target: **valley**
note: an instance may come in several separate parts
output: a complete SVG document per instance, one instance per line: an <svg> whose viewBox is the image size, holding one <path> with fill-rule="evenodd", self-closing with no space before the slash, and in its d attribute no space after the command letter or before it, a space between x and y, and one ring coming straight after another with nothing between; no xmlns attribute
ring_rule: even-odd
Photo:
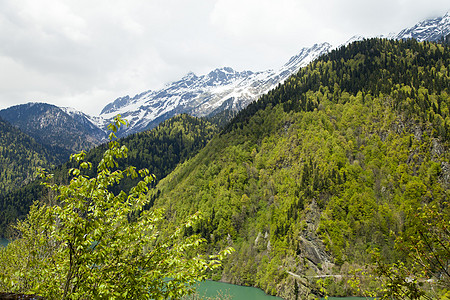
<svg viewBox="0 0 450 300"><path fill-rule="evenodd" d="M85 160L100 166L102 156L114 144L106 144L105 124L119 112L131 125L117 130L117 142L126 146L127 158L119 157L109 173L134 166L138 169L147 168L155 177L141 207L126 217L129 223L149 213L158 212L159 232L163 238L182 227L183 238L199 237L204 243L199 249L202 254L211 255L231 248L235 250L223 257L221 266L208 271L208 279L259 288L268 294L287 299L309 299L328 296L349 297L416 295L443 299L450 289L448 272L450 208L448 204L450 181L450 49L447 41L450 31L450 18L447 14L441 18L425 21L402 31L394 39L376 38L359 38L336 49L326 43L305 48L278 71L254 72L222 68L200 76L191 73L160 91L148 91L134 97L121 97L106 106L98 118L43 104L27 104L0 111L0 117L6 119L4 136L15 136L14 145L28 145L20 161L38 161L34 157L42 158L41 162L18 171L29 175L14 182L5 181L5 193L0 193L1 237L18 234L7 226L17 220L24 220L33 202L52 203L59 200L32 178L32 170L41 167L51 169L53 183L64 185L79 177L72 172L77 163L63 161L69 152L86 151ZM108 187L107 191L119 199L123 191L132 193L139 180L130 176ZM94 178L101 169L87 168L79 173L86 178ZM201 214L191 226L181 227L195 213ZM16 168L2 163L7 170Z"/></svg>

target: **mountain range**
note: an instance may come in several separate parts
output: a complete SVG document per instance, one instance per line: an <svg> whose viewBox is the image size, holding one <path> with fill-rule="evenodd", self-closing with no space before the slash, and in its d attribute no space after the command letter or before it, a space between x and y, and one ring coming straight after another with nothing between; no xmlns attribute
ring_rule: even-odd
<svg viewBox="0 0 450 300"><path fill-rule="evenodd" d="M120 98L109 104L102 110L100 117L104 123L99 125L103 128L110 123L113 117L118 114L129 121L130 125L121 135L125 135L154 127L164 120L172 117L177 114L184 113L199 117L212 116L225 110L239 111L258 98L281 83L294 73L321 55L328 52L332 47L329 43L317 44L310 48L304 48L277 71L269 70L259 72L245 71L240 72L228 67L216 69L205 75L198 76L191 72L178 81L167 84L163 89L156 91L147 91L132 98L128 96Z"/></svg>
<svg viewBox="0 0 450 300"><path fill-rule="evenodd" d="M419 42L428 41L438 42L442 40L447 37L450 33L450 15L448 11L444 16L436 18L423 21L409 28L403 30L393 37L395 39L408 39L410 38L418 40Z"/></svg>
<svg viewBox="0 0 450 300"><path fill-rule="evenodd" d="M433 237L440 234L438 225L449 224L450 149L450 54L448 45L416 42L415 37L443 40L436 32L445 33L448 28L448 15L421 23L390 39L366 39L355 36L345 46L316 45L316 52L304 50L276 72L237 72L230 68L220 68L200 77L192 73L156 92L149 91L134 97L123 97L106 106L102 115L94 118L70 109L35 103L12 107L0 112L0 116L29 134L18 139L0 138L2 153L23 157L24 161L35 160L34 156L46 155L52 147L67 147L75 143L77 149L90 146L81 142L102 141L105 119L119 112L133 124L124 136L136 128L149 128L155 119L146 119L146 114L157 111L161 120L182 110L201 116L212 116L224 109L240 111L218 134L218 128L205 120L183 115L167 120L152 130L130 135L120 141L129 148L127 162L119 161L120 169L128 164L149 168L161 178L150 191L151 207L163 208L164 230L174 227L199 210L202 214L197 223L185 231L186 235L197 234L205 240L204 251L211 254L230 245L236 250L210 278L242 285L256 286L271 294L288 299L307 299L330 296L354 296L370 287L380 298L391 285L382 285L385 276L369 277L366 272L371 272L369 251L378 249L384 264L401 263L385 269L396 271L398 266L415 267L410 261L421 257L417 247L425 251L425 257L433 262L439 248ZM51 201L52 194L39 195L30 184L0 198L0 228L27 214L31 201L44 198ZM435 264L421 269L409 269L404 284L419 283L431 293L429 299L439 299L449 290L438 285L444 275ZM276 80L284 80L254 101L244 102L245 96L257 94L249 82L262 89L274 84ZM73 162L59 167L53 179L64 184ZM89 151L86 157L96 166L107 144ZM429 234L433 234L432 246L415 242L414 238ZM297 71L298 65L325 48L327 52ZM427 206L438 211L442 220L418 212ZM5 123L5 136L18 133ZM20 154L13 143L29 144ZM133 182L125 182L120 190L128 191ZM0 178L14 177L7 168ZM358 292L350 285L359 279ZM446 244L448 240L448 228L444 226ZM46 149L40 149L39 144L47 144ZM66 132L60 130L70 123ZM77 137L74 131L84 132ZM28 182L30 177L19 180Z"/></svg>
<svg viewBox="0 0 450 300"><path fill-rule="evenodd" d="M238 111L267 92L286 80L290 76L317 58L335 48L328 43L315 44L309 48L303 48L284 65L277 70L269 70L258 72L246 71L238 72L230 68L222 68L214 70L205 75L198 76L193 73L188 74L180 80L170 83L163 89L156 91L147 91L131 98L127 96L119 98L106 106L100 113L100 119L105 123L99 124L101 128L110 123L115 115L119 114L130 121L130 125L123 134L127 134L152 128L164 120L180 113L187 113L198 117L211 116L228 109ZM439 41L450 33L450 14L446 13L443 17L423 21L396 34L391 34L385 38L404 39L412 38L421 41ZM345 45L365 38L360 36L354 36L345 43Z"/></svg>
<svg viewBox="0 0 450 300"><path fill-rule="evenodd" d="M169 83L163 88L159 90L148 90L133 97L127 96L119 97L104 107L98 116L91 116L69 108L59 108L49 105L26 104L5 109L0 111L0 116L38 140L52 147L61 147L71 152L75 151L81 148L87 149L101 142L106 136L106 127L112 120L115 115L119 114L129 121L129 126L117 134L123 136L153 128L163 121L168 119L178 114L185 113L199 117L210 117L227 110L236 112L244 108L249 104L281 83L320 56L336 48L328 43L323 43L302 49L285 64L277 70L256 71L237 71L229 67L218 68L204 75L197 75L191 72L179 80ZM395 39L407 39L412 38L421 41L441 41L450 34L450 14L446 12L444 16L423 21L398 33L380 37ZM60 136L59 128L53 127L57 131L51 134L50 126L42 126L37 123L44 121L52 122L60 128L65 127L78 130L78 138L64 139L50 142L50 136ZM354 36L343 45L365 38L360 36ZM71 143L66 145L61 145L62 140ZM29 119L31 110L36 115ZM68 116L73 120L60 118ZM29 123L36 121L35 127ZM50 121L51 117L56 120ZM24 113L19 114L22 109ZM34 106L34 110L29 109Z"/></svg>
<svg viewBox="0 0 450 300"><path fill-rule="evenodd" d="M236 250L214 279L241 285L255 286L284 299L313 299L329 296L368 296L359 292L369 289L376 298L403 299L420 299L399 294L387 298L389 289L395 289L403 282L410 287L413 281L428 289L423 299L442 299L449 285L436 261L444 261L443 268L447 271L449 231L447 225L450 217L448 201L450 182L449 152L450 142L450 78L449 74L450 56L449 46L435 43L420 43L415 40L387 40L375 38L355 42L324 55L242 110L196 156L182 164L158 183L153 191L155 207L164 209L170 227L198 211L202 213L202 222L192 230L206 240L210 252L230 246ZM439 218L424 211L427 206L439 212ZM427 286L421 283L441 280L442 284ZM379 252L380 260L375 262L370 252ZM404 263L406 273L396 273ZM359 280L352 290L352 280ZM442 242L446 251L438 250ZM413 269L418 264L424 269Z"/></svg>

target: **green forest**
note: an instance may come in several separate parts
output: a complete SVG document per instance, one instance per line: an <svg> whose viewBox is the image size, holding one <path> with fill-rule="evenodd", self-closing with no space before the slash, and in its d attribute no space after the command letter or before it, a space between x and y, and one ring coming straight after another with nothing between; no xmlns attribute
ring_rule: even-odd
<svg viewBox="0 0 450 300"><path fill-rule="evenodd" d="M57 195L53 203L34 203L25 219L17 222L15 227L20 237L13 240L5 247L0 249L0 299L15 299L181 299L195 292L195 283L207 278L209 272L220 267L222 259L234 250L230 247L213 255L202 252L202 247L205 241L196 235L185 236L185 232L197 222L199 215L193 215L173 231L166 230L162 211L144 209L151 204L147 194L155 177L146 168L137 170L134 166L118 169L118 161L128 156L128 148L117 141L115 134L126 122L117 115L108 127L110 131L108 146L97 163L86 161L86 152L81 152L71 155L70 160L76 165L68 171L72 178L68 184L53 183L53 174L40 172L45 181L44 185ZM127 192L122 190L117 193L109 189L128 177L141 179ZM90 177L80 170L91 170L95 164L96 172Z"/></svg>
<svg viewBox="0 0 450 300"><path fill-rule="evenodd" d="M48 159L56 165L59 165L68 161L71 154L83 150L88 150L101 143L106 141L105 132L97 128L87 125L83 119L77 120L81 116L71 116L58 107L50 104L42 103L30 103L14 106L0 110L0 117L31 137L37 142L46 148L50 155Z"/></svg>
<svg viewBox="0 0 450 300"><path fill-rule="evenodd" d="M449 145L450 139L450 52L449 45L411 40L399 41L370 39L352 43L322 56L237 114L225 113L214 120L222 129L205 120L182 115L169 120L152 130L118 140L129 149L126 160L114 144L103 145L77 157L101 166L109 148L117 152L117 164L111 169L147 168L158 180L146 182L151 188L145 201L139 197L136 210L123 218L123 222L141 229L154 221L144 217L154 213L162 239L174 232L187 238L198 237L204 242L198 250L203 254L227 253L220 266L209 271L208 278L243 285L256 286L268 293L287 299L313 299L326 296L376 296L399 299L450 299L450 277L448 267L450 259L450 213L448 204L450 181ZM56 187L49 193L37 181L0 197L2 235L8 234L7 225L15 220L24 218L34 200L53 201L54 193L60 191L67 199L76 198L65 189ZM101 187L101 192L115 199L126 199L122 191L134 195L134 186L146 190L133 176L118 179L106 167L78 170L74 161L54 169L53 183L68 184L70 179L85 180L83 176L108 178L108 188ZM30 216L48 215L34 206ZM96 234L83 246L91 247ZM191 215L197 220L184 226ZM20 223L24 230L28 228L26 223Z"/></svg>
<svg viewBox="0 0 450 300"><path fill-rule="evenodd" d="M175 168L177 164L194 155L207 143L218 130L216 126L207 121L186 115L179 115L162 123L152 130L139 133L120 139L121 143L130 149L127 158L118 160L119 164L118 168L124 169L129 166L133 166L139 169L146 168L159 180L164 177ZM40 180L31 181L27 184L14 186L9 182L4 183L12 189L0 195L0 237L12 235L8 226L16 221L25 217L34 201L40 200L47 202L54 196L45 189ZM50 170L54 175L54 181L60 183L69 183L68 171L76 165L72 162L68 162ZM99 162L103 153L109 146L105 144L93 149L86 154L88 160L95 164ZM112 187L113 191L128 190L137 183L138 179L125 178L120 185ZM46 168L49 164L31 165L29 170L37 171L37 167ZM84 172L91 176L98 170L94 170ZM12 160L16 163L28 160L24 158L20 160ZM16 170L11 167L4 170ZM21 178L16 175L10 178ZM39 163L38 159L32 161ZM3 149L15 149L6 147Z"/></svg>
<svg viewBox="0 0 450 300"><path fill-rule="evenodd" d="M344 296L356 293L348 281L355 272L371 262L369 250L377 248L385 264L400 261L409 263L408 253L399 250L396 243L399 236L412 239L421 220L415 215L423 208L435 206L444 220L448 220L449 155L450 53L448 46L425 42L372 39L350 44L318 59L243 111L194 158L184 163L157 185L155 207L164 207L170 224L199 210L206 215L205 221L193 230L207 239L211 250L231 246L237 250L225 263L222 273L216 273L215 278L238 284L257 286L269 293L290 299L303 298L310 293ZM376 282L366 283L366 289L376 288ZM439 270L430 268L431 276L439 276Z"/></svg>
<svg viewBox="0 0 450 300"><path fill-rule="evenodd" d="M48 150L38 143L32 138L2 119L0 117L0 196L12 191L34 180L36 176L35 172L38 167L47 168L51 167L51 156Z"/></svg>

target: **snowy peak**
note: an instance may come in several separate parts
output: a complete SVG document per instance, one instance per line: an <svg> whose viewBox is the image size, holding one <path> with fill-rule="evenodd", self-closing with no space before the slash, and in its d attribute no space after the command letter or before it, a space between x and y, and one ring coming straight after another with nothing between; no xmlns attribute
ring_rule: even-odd
<svg viewBox="0 0 450 300"><path fill-rule="evenodd" d="M127 94L127 96L118 98L111 103L105 106L101 112L101 114L107 114L113 112L118 109L129 104L130 100L130 98Z"/></svg>
<svg viewBox="0 0 450 300"><path fill-rule="evenodd" d="M447 12L444 16L426 20L418 23L412 27L404 29L398 33L390 33L386 35L379 35L375 37L379 38L394 39L400 40L401 39L410 39L412 38L417 40L420 42L427 41L438 42L450 34L450 12ZM338 47L345 46L352 43L356 41L360 41L371 37L366 37L359 35L355 35L343 44Z"/></svg>
<svg viewBox="0 0 450 300"><path fill-rule="evenodd" d="M237 71L229 67L216 68L207 74L199 75L189 72L179 80L166 84L162 89L155 91L147 91L133 97L127 96L118 98L111 103L106 105L97 119L91 117L90 120L104 130L116 114L120 114L129 121L130 126L118 134L122 136L152 128L163 121L180 113L186 113L197 117L211 116L228 109L237 111L242 109L265 93L282 83L290 76L320 56L334 49L329 43L316 44L311 47L301 49L298 54L290 58L287 63L276 70L268 70L256 72L248 71ZM448 13L441 17L424 21L404 30L397 34L380 35L379 38L403 39L414 38L420 41L438 41L450 34L450 14ZM355 35L341 46L370 37Z"/></svg>
<svg viewBox="0 0 450 300"><path fill-rule="evenodd" d="M309 48L304 48L296 55L290 58L290 59L283 67L283 69L288 69L293 67L295 68L302 67L306 66L307 63L314 60L315 59L319 56L326 53L330 50L332 46L328 43L324 43L320 44L316 44Z"/></svg>
<svg viewBox="0 0 450 300"><path fill-rule="evenodd" d="M58 107L63 111L84 127L87 131L91 132L93 136L100 141L105 140L106 136L106 131L101 129L103 125L103 121L98 117L88 115L82 112L70 107Z"/></svg>
<svg viewBox="0 0 450 300"><path fill-rule="evenodd" d="M412 38L416 39L421 42L424 41L439 41L445 37L450 34L450 15L448 11L444 16L426 20L418 23L412 27L403 30L394 38L399 39L408 39Z"/></svg>
<svg viewBox="0 0 450 300"><path fill-rule="evenodd" d="M240 73L228 67L223 67L225 68L219 68L212 71L203 77L202 80L206 86L217 86L221 85L228 84L232 81L240 77Z"/></svg>
<svg viewBox="0 0 450 300"><path fill-rule="evenodd" d="M190 72L184 76L181 80L181 81L185 82L188 86L192 85L193 82L198 78L196 74L192 72Z"/></svg>
<svg viewBox="0 0 450 300"><path fill-rule="evenodd" d="M230 67L224 67L213 70L207 74L199 76L190 72L179 80L168 84L162 90L145 92L132 98L128 96L122 97L105 106L100 115L104 120L103 126L109 123L115 115L120 114L129 121L130 126L118 135L122 136L154 127L164 120L181 113L185 113L200 117L214 115L224 110L230 109L236 111L240 110L270 90L316 58L330 50L331 45L327 43L313 45L311 48L303 48L298 54L294 56L283 66L278 70L268 70L259 72L245 71L237 71Z"/></svg>

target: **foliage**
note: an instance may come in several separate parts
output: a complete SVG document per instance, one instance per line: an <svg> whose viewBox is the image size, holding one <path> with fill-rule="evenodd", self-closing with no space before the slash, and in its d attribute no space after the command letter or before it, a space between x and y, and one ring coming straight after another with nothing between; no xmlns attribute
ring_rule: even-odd
<svg viewBox="0 0 450 300"><path fill-rule="evenodd" d="M237 112L231 109L226 109L216 114L206 117L205 119L212 123L217 125L220 129L224 127L236 116Z"/></svg>
<svg viewBox="0 0 450 300"><path fill-rule="evenodd" d="M240 112L199 154L179 167L158 184L155 205L166 209L166 218L173 223L197 210L202 210L207 218L192 230L208 240L209 252L229 244L238 250L224 263L222 278L233 283L259 286L267 292L288 298L293 297L293 274L302 274L312 281L321 274L337 276L329 278L342 286L333 295L344 296L354 293L347 283L351 270L372 262L367 249L378 248L383 263L387 265L394 263L410 268L413 263L406 253L395 248L397 236L412 232L416 225L411 213L427 204L441 209L448 198L450 182L449 164L450 94L450 52L448 46L426 42L374 40L358 42L336 50L315 61L272 91ZM304 284L297 295L304 296L312 287Z"/></svg>
<svg viewBox="0 0 450 300"><path fill-rule="evenodd" d="M199 220L199 215L193 215L188 221L171 232L162 229L163 214L161 210L146 211L142 209L148 204L149 200L146 196L149 186L154 178L146 169L138 170L131 166L122 171L114 169L118 167L117 160L127 156L128 149L113 140L117 131L125 122L118 117L109 127L111 131L109 145L97 167L97 175L91 178L82 174L82 169L92 169L92 164L85 160L86 155L83 151L70 157L79 164L79 168L69 169L72 176L69 185L45 184L57 194L54 205L33 205L27 219L18 223L16 228L22 236L0 251L0 291L38 294L50 299L156 299L179 298L192 292L191 285L195 282L204 279L208 271L220 267L220 260L232 250L227 249L216 255L207 256L198 254L204 240L194 235L186 235L186 231ZM142 176L141 181L126 194L123 190L115 194L108 189L118 183L124 178ZM52 175L46 175L47 179L51 179Z"/></svg>
<svg viewBox="0 0 450 300"><path fill-rule="evenodd" d="M391 297L405 299L429 299L442 298L445 293L450 294L449 290L450 286L449 263L450 259L450 239L449 222L448 203L444 202L439 208L434 205L424 205L424 206L409 212L410 216L409 221L414 223L398 236L396 240L396 249L405 255L409 262L408 265L400 261L389 264L385 263L377 251L372 251L373 273L377 276L375 280L383 282L380 293L387 299Z"/></svg>
<svg viewBox="0 0 450 300"><path fill-rule="evenodd" d="M163 178L175 168L177 164L195 155L212 137L217 131L217 127L206 121L183 114L167 120L152 130L136 134L120 139L120 143L124 145L129 149L127 157L118 159L119 168L124 169L131 165L139 169L146 168L159 180ZM0 236L8 235L7 226L18 219L23 219L27 214L32 203L37 199L48 201L49 196L38 180L30 183L22 188L0 195ZM55 183L69 183L68 169L76 166L72 161L53 169ZM86 154L86 159L92 162L94 167L100 162L103 152L108 148L106 144L93 149ZM125 177L113 189L117 192L121 190L128 190L137 184L138 178ZM95 168L91 170L80 170L84 174L92 177L96 175Z"/></svg>
<svg viewBox="0 0 450 300"><path fill-rule="evenodd" d="M0 119L0 196L7 193L32 181L37 175L36 171L40 167L51 167L51 161L49 152L32 138L28 136L10 124ZM3 210L7 210L7 207L3 207Z"/></svg>
<svg viewBox="0 0 450 300"><path fill-rule="evenodd" d="M448 288L450 287L450 272L449 268L450 256L450 222L449 205L445 201L440 207L426 204L413 212L415 214L409 219L415 223L399 236L396 241L396 246L398 250L404 252L427 276L436 280L438 284Z"/></svg>

